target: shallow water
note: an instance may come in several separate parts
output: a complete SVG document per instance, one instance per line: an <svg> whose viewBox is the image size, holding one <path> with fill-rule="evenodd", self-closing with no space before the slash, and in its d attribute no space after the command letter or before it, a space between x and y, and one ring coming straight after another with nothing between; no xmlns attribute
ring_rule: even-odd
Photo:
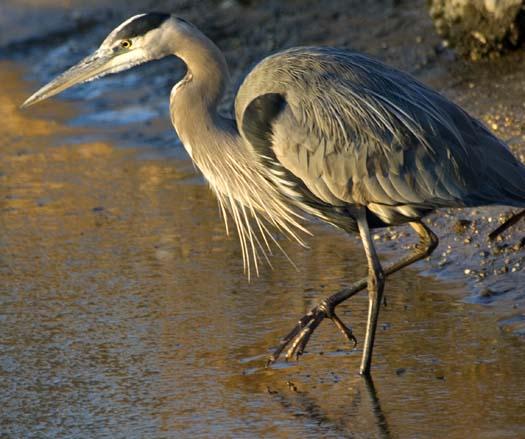
<svg viewBox="0 0 525 439"><path fill-rule="evenodd" d="M525 437L525 352L520 341L498 330L495 317L486 308L458 301L465 295L462 285L435 281L408 269L387 280L388 307L382 308L374 361L374 386L357 376L361 351L350 352L331 322L321 325L300 363L262 367L270 349L316 301L367 271L358 241L316 224L308 251L283 241L299 268L298 272L278 253L259 278L248 283L243 273L239 244L225 235L214 198L182 152L151 147L133 148L90 138L93 132L66 123L80 114L76 106L56 100L22 113L17 107L29 93L29 85L20 81L24 71L12 63L0 63L0 120L0 231L0 437L142 438L153 437ZM341 307L341 314L362 341L367 300L363 293Z"/></svg>

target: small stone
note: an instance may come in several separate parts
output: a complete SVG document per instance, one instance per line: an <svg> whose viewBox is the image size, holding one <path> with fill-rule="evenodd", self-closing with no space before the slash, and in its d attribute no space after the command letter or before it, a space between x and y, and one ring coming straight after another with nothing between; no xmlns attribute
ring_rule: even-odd
<svg viewBox="0 0 525 439"><path fill-rule="evenodd" d="M483 298L487 298L492 297L495 293L489 288L485 288L479 292L479 297Z"/></svg>
<svg viewBox="0 0 525 439"><path fill-rule="evenodd" d="M287 381L287 383L289 390L294 391L292 392L297 392L298 390L296 386L293 382L289 381Z"/></svg>
<svg viewBox="0 0 525 439"><path fill-rule="evenodd" d="M279 394L278 393L278 391L276 391L272 390L268 385L267 388L267 393L271 395Z"/></svg>
<svg viewBox="0 0 525 439"><path fill-rule="evenodd" d="M453 227L454 231L458 234L460 234L465 233L467 229L471 226L472 222L472 221L465 219L461 219L457 220Z"/></svg>
<svg viewBox="0 0 525 439"><path fill-rule="evenodd" d="M483 44L487 44L487 40L485 36L481 32L477 31L473 31L471 34L471 35Z"/></svg>
<svg viewBox="0 0 525 439"><path fill-rule="evenodd" d="M517 243L512 246L512 250L514 251L518 251L525 247L525 237L524 235Z"/></svg>
<svg viewBox="0 0 525 439"><path fill-rule="evenodd" d="M450 262L445 258L443 258L438 261L438 265L441 267L443 267L449 264Z"/></svg>

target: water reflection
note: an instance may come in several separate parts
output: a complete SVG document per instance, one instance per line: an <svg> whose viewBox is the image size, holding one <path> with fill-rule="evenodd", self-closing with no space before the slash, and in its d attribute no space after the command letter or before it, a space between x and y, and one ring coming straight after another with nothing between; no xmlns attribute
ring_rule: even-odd
<svg viewBox="0 0 525 439"><path fill-rule="evenodd" d="M309 394L308 390L304 391L298 389L295 384L290 381L287 382L288 391L273 390L268 386L268 393L277 400L284 410L294 417L308 419L309 423L316 426L317 433L325 437L329 435L336 437L353 437L352 423L354 419L360 416L360 411L371 413L374 422L369 425L369 435L376 438L389 439L391 436L386 418L382 410L372 377L355 377L349 390L352 400L348 408L346 422L343 418L333 420L329 414L323 411L322 407L317 402L317 398Z"/></svg>
<svg viewBox="0 0 525 439"><path fill-rule="evenodd" d="M379 432L378 437L387 439L391 437L390 431L388 425L387 420L381 408L380 402L377 393L372 377L363 377L363 381L370 399L371 408L375 416L376 420L376 424L378 428Z"/></svg>
<svg viewBox="0 0 525 439"><path fill-rule="evenodd" d="M415 270L406 270L392 277L387 284L388 306L382 310L374 362L375 385L357 376L361 352L347 352L345 342L330 322L323 322L300 363L265 369L263 363L268 351L317 300L340 288L342 283L367 274L362 252L355 240L318 225L310 249L305 251L284 240L283 245L301 269L297 271L279 254L273 260L274 268L249 284L243 274L238 242L225 236L215 200L187 161L155 154L144 158L144 149L120 148L106 142L70 142L66 140L84 133L63 123L74 115L75 107L57 102L32 114L16 112L27 91L13 65L0 65L0 110L4 123L0 131L0 219L0 433L8 437L340 437L436 437L525 436L524 420L525 354L520 343L499 333L493 317L481 307L457 302L452 293L459 287L419 276ZM359 295L341 308L340 317L351 323L358 340L364 335L367 295Z"/></svg>

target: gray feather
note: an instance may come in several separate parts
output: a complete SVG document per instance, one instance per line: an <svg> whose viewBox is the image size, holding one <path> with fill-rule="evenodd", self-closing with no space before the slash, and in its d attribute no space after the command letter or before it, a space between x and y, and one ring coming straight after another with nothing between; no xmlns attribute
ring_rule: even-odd
<svg viewBox="0 0 525 439"><path fill-rule="evenodd" d="M438 207L456 207L492 204L525 205L525 167L511 154L506 145L491 134L485 126L444 97L420 83L410 76L363 55L332 48L295 48L266 58L249 73L239 90L236 101L236 118L246 124L250 117L245 111L258 96L273 92L284 96L287 105L271 122L272 150L279 163L302 181L311 193L325 203L335 205L384 205L382 219L388 221L384 213L390 208L393 222L403 221L398 216L401 212L426 213Z"/></svg>

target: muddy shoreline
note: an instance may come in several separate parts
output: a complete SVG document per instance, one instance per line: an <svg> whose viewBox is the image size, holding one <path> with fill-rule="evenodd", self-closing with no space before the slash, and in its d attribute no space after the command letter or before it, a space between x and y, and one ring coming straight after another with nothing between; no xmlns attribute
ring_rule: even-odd
<svg viewBox="0 0 525 439"><path fill-rule="evenodd" d="M224 50L232 72L233 84L223 106L225 112L230 111L234 86L253 62L276 50L297 45L329 45L346 47L365 52L406 71L445 94L488 125L498 136L507 141L514 152L525 162L525 77L523 73L525 54L520 51L495 60L469 63L442 45L429 17L425 1L287 1L250 2L244 5L234 1L210 2L137 1L117 2L109 9L101 1L82 8L81 2L71 1L64 7L63 2L48 0L49 6L39 12L54 19L42 21L36 13L22 13L8 1L4 8L11 14L12 28L24 30L0 33L0 56L26 64L31 72L30 79L41 84L91 51L112 27L133 13L151 9L175 11L200 27ZM503 206L468 210L437 212L426 220L440 238L440 245L432 257L418 266L421 270L435 277L466 282L471 294L463 300L490 305L501 319L502 328L516 335L525 335L525 223L521 222L496 243L490 245L485 238L512 210ZM183 73L183 66L171 59L120 76L84 86L67 94L66 98L86 99L86 113L77 120L77 124L101 128L101 135L113 136L123 143L180 147L169 124L167 98L170 88ZM376 232L379 250L395 256L403 254L414 241L405 228ZM129 109L118 129L110 129L114 109ZM36 10L26 5L26 12ZM127 86L134 85L132 94Z"/></svg>

